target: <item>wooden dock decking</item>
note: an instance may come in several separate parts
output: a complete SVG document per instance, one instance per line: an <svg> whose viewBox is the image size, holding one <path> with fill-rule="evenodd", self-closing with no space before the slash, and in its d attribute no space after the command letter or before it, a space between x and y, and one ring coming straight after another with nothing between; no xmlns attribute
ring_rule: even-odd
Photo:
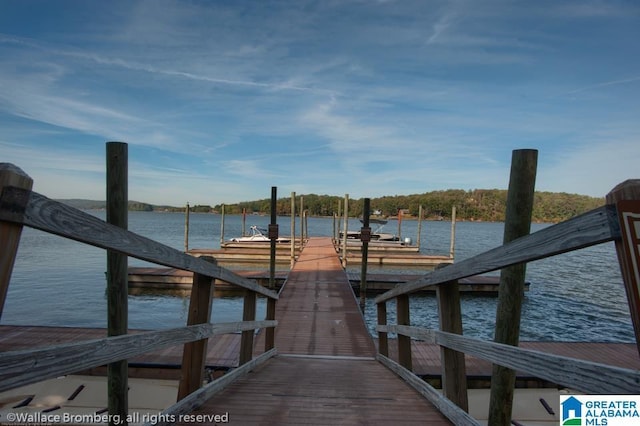
<svg viewBox="0 0 640 426"><path fill-rule="evenodd" d="M251 375L239 380L222 391L192 414L221 414L227 412L234 423L243 424L394 424L399 420L424 424L451 424L442 413L416 391L381 364L375 360L375 345L366 327L346 274L342 268L330 238L311 238L290 273L277 305L275 343L279 354L254 371ZM262 343L260 335L256 346L261 347Z"/></svg>

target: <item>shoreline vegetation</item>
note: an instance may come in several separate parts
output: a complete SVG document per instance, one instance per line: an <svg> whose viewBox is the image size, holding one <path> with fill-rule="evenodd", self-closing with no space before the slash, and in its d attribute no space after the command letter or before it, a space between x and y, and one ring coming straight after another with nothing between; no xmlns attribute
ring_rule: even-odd
<svg viewBox="0 0 640 426"><path fill-rule="evenodd" d="M458 190L451 189L442 191L434 191L422 194L385 196L371 199L371 211L377 216L387 218L397 217L400 213L403 219L416 219L422 205L425 220L450 220L452 208L455 205L457 221L475 221L498 222L504 221L507 194L506 190L492 189ZM535 192L532 221L551 223L562 221L596 208L605 204L605 199L575 194L548 192ZM297 196L298 200L303 196L303 206L310 216L332 216L343 202L343 197L326 195L305 194ZM264 215L270 213L270 198L224 205L226 214L242 214L243 210L248 214ZM129 211L185 212L186 206L155 205L137 201L129 201ZM102 201L79 199L60 199L61 202L83 210L100 210L105 208L106 202ZM208 205L199 205L189 206L191 213L221 213L222 204L212 206ZM291 216L291 201L289 197L284 197L277 200L277 213L282 216ZM363 199L349 199L349 216L357 217L362 215ZM301 207L298 201L296 208Z"/></svg>

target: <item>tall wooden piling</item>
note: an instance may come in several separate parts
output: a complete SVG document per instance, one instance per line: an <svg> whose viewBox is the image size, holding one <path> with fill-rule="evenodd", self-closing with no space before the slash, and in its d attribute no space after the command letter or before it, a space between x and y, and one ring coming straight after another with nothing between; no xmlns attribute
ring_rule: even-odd
<svg viewBox="0 0 640 426"><path fill-rule="evenodd" d="M512 156L510 179L507 200L505 226L503 243L507 243L530 233L531 219L533 207L538 151L534 150L514 150ZM526 264L518 264L501 270L496 318L495 342L516 346L519 342L521 312L524 295L524 287L526 268ZM498 365L494 365L492 375L488 425L505 426L510 424L512 411L515 382L515 371Z"/></svg>
<svg viewBox="0 0 640 426"><path fill-rule="evenodd" d="M418 250L420 250L421 244L422 223L424 214L423 207L421 204L419 207L418 221L418 225L416 243Z"/></svg>
<svg viewBox="0 0 640 426"><path fill-rule="evenodd" d="M277 187L272 187L271 196L269 235L270 241L270 257L269 288L275 290L276 254L276 244L278 236L277 213ZM275 347L275 329L271 327L266 329L265 334L265 352ZM295 260L294 252L295 242L295 217L294 213L295 193L292 193L292 231L291 235L292 243L292 267ZM275 320L276 300L269 298L267 301L266 320ZM255 293L253 293L253 299L245 296L245 316L242 321L246 321L250 312L247 311L247 303L253 303L253 319L255 319ZM251 330L251 339L253 339L253 333ZM249 356L247 361L252 358ZM247 332L247 341L249 338Z"/></svg>
<svg viewBox="0 0 640 426"><path fill-rule="evenodd" d="M189 243L189 223L190 207L188 202L187 202L185 210L185 225L184 246L184 251L188 253Z"/></svg>
<svg viewBox="0 0 640 426"><path fill-rule="evenodd" d="M616 186L606 197L607 204L612 204L616 205L621 231L622 239L614 241L627 296L630 313L634 329L638 351L640 355L640 247L639 243L640 237L639 233L640 227L640 179L633 179L624 182Z"/></svg>
<svg viewBox="0 0 640 426"><path fill-rule="evenodd" d="M301 235L300 233L301 239L301 244L303 244L305 240L304 227L304 219L303 215L304 211L304 197L302 194L300 197L300 229Z"/></svg>
<svg viewBox="0 0 640 426"><path fill-rule="evenodd" d="M455 254L455 245L456 223L456 207L454 206L452 207L451 222L451 227L450 246L450 250L449 255L451 259L453 259Z"/></svg>
<svg viewBox="0 0 640 426"><path fill-rule="evenodd" d="M276 245L278 236L277 213L277 189L274 185L271 189L270 222L268 232L268 236L270 240L270 268L269 289L275 289L276 252Z"/></svg>
<svg viewBox="0 0 640 426"><path fill-rule="evenodd" d="M349 210L348 206L349 200L349 194L345 194L344 201L344 217L343 228L342 251L342 264L343 268L347 268L347 244L348 222L348 214Z"/></svg>
<svg viewBox="0 0 640 426"><path fill-rule="evenodd" d="M371 229L369 225L370 207L370 198L364 198L363 213L363 225L360 232L361 246L361 259L362 257L361 266L360 289L360 308L363 313L365 312L366 304L367 280L368 249L368 245L371 238Z"/></svg>
<svg viewBox="0 0 640 426"><path fill-rule="evenodd" d="M221 204L221 221L220 238L220 242L221 248L224 243L225 223L225 204Z"/></svg>
<svg viewBox="0 0 640 426"><path fill-rule="evenodd" d="M246 236L246 208L243 208L242 213L242 221L241 236Z"/></svg>
<svg viewBox="0 0 640 426"><path fill-rule="evenodd" d="M296 233L295 226L295 220L296 216L295 211L295 205L296 193L291 191L291 229L290 233L291 237L290 264L291 268L293 268L295 261L295 246L296 242L295 231Z"/></svg>
<svg viewBox="0 0 640 426"><path fill-rule="evenodd" d="M124 229L128 229L128 144L119 142L108 142L106 146L107 162L106 214L107 222ZM107 250L107 282L108 336L115 336L127 334L128 328L128 261L127 256L114 251ZM126 359L108 365L108 412L110 416L109 424L125 424L128 413L128 363Z"/></svg>
<svg viewBox="0 0 640 426"><path fill-rule="evenodd" d="M0 245L4 252L0 259L0 318L1 318L11 276L16 256L23 227L22 225L0 221ZM32 190L33 181L27 174L15 165L8 163L0 163L0 195L4 187L16 187L21 189Z"/></svg>
<svg viewBox="0 0 640 426"><path fill-rule="evenodd" d="M339 245L340 237L339 239L340 234L340 230L342 217L342 202L338 200L337 207L337 212L336 219L337 219L335 223L336 226L334 230L335 236L335 241L337 245Z"/></svg>

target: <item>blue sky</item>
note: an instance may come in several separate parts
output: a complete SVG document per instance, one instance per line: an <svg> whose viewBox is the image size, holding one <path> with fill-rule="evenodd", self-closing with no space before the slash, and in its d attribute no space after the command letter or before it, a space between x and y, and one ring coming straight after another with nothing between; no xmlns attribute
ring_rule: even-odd
<svg viewBox="0 0 640 426"><path fill-rule="evenodd" d="M540 150L537 189L603 196L617 183L637 176L640 159L640 6L637 1L500 1L363 0L319 1L16 1L0 0L0 161L15 163L35 179L34 189L52 198L105 199L105 141L129 142L129 199L174 205L227 203L270 197L270 186L277 186L281 197L291 192L342 195L348 192L352 198L421 193L441 189L507 188L511 150L531 147Z"/></svg>

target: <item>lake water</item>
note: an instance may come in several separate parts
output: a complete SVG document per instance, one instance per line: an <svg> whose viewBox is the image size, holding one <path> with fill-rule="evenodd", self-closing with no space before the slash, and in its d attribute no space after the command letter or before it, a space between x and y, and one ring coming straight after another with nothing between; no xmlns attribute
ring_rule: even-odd
<svg viewBox="0 0 640 426"><path fill-rule="evenodd" d="M608 243L590 248L531 263L527 269L527 279L531 284L523 305L521 340L559 341L635 342L626 298L613 243ZM106 308L105 285L106 256L103 250L34 230L25 228L22 238L1 323L5 324L92 327L106 327ZM163 294L129 296L129 323L131 328L156 329L182 326L186 323L188 298ZM131 212L128 219L130 230L180 250L184 250L184 215L177 213ZM459 222L456 231L456 261L462 260L502 244L503 223ZM497 298L493 296L462 295L464 334L489 339L493 337ZM218 248L220 240L220 215L190 214L189 248ZM450 241L450 222L423 222L421 240L423 254L448 254ZM414 325L438 327L436 296L411 296L411 320ZM226 297L213 301L212 322L242 320L242 298ZM309 236L328 236L332 234L333 218L308 218ZM241 234L241 216L227 216L225 222L225 240ZM417 238L417 221L402 221L402 237ZM371 297L368 301L365 316L372 333L375 326L375 306ZM262 216L249 216L246 225L266 226L270 218ZM290 218L279 217L281 235L289 235ZM390 221L384 231L397 233L397 222ZM258 318L264 317L264 301L259 301ZM360 223L352 218L350 229L359 229ZM130 258L130 266L149 265ZM394 316L394 303L389 303L390 322ZM548 225L533 224L533 232ZM104 212L90 212L104 220ZM417 271L404 269L409 274Z"/></svg>

